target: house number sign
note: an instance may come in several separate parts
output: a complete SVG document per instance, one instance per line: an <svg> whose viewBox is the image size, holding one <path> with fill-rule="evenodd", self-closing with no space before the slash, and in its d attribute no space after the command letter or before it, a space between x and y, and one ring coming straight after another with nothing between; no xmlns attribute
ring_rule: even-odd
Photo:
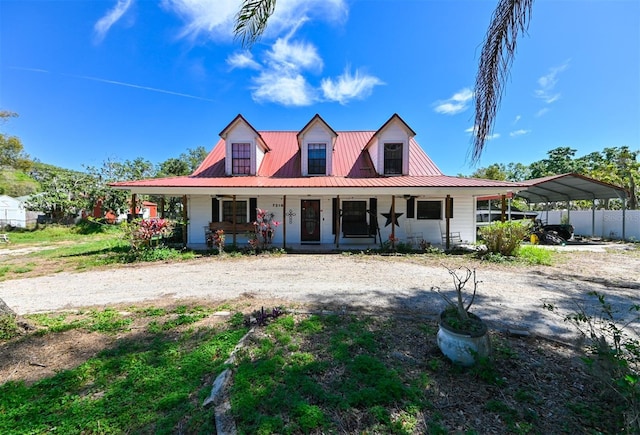
<svg viewBox="0 0 640 435"><path fill-rule="evenodd" d="M274 208L282 208L283 206L283 204L281 203L273 203L272 206Z"/></svg>

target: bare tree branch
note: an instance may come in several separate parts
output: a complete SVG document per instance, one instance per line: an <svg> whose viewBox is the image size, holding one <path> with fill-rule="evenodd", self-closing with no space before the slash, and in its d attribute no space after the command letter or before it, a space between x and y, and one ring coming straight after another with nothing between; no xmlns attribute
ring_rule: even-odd
<svg viewBox="0 0 640 435"><path fill-rule="evenodd" d="M267 26L268 20L273 13L275 8L276 0L243 0L242 6L236 17L236 24L234 28L234 33L236 37L241 39L243 48L251 48L256 41L261 37Z"/></svg>
<svg viewBox="0 0 640 435"><path fill-rule="evenodd" d="M492 132L496 114L500 104L505 83L509 76L509 71L515 55L518 33L527 31L534 0L500 0L493 14L483 45L474 89L475 101L475 122L473 142L473 148L471 152L471 158L474 163L480 158L485 146L486 139Z"/></svg>

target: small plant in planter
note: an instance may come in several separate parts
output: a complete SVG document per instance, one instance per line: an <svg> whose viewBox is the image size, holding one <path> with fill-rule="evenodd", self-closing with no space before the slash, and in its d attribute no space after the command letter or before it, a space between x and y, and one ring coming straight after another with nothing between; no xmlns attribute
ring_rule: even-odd
<svg viewBox="0 0 640 435"><path fill-rule="evenodd" d="M490 353L490 343L487 326L481 318L468 311L474 302L479 282L477 278L475 269L464 268L456 270L447 268L452 278L456 292L455 301L436 287L431 288L440 294L449 306L440 314L437 342L440 349L452 362L465 366L473 366L480 358L486 358ZM470 280L473 284L473 291L470 301L466 302L463 293L464 288Z"/></svg>

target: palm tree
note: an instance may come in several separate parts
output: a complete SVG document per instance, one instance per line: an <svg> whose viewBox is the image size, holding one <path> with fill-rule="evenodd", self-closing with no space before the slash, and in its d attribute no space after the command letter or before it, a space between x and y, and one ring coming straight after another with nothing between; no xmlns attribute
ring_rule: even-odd
<svg viewBox="0 0 640 435"><path fill-rule="evenodd" d="M500 0L492 16L483 44L474 88L475 104L475 130L471 153L471 161L477 162L486 146L486 138L491 135L504 88L515 55L517 39L520 32L527 32L534 0ZM249 48L261 37L267 26L268 20L275 10L276 0L244 0L237 16L234 32L236 37L240 38L244 47Z"/></svg>

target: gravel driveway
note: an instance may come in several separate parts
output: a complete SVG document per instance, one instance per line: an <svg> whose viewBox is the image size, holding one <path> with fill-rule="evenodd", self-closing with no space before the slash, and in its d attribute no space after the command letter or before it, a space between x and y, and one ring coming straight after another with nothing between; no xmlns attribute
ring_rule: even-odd
<svg viewBox="0 0 640 435"><path fill-rule="evenodd" d="M78 273L63 273L33 278L4 281L0 283L0 295L10 307L20 314L77 307L137 302L162 298L202 298L221 301L246 296L269 300L282 300L303 303L318 308L383 311L409 311L435 317L444 305L442 298L430 289L434 285L446 290L454 289L446 268L420 258L330 255L289 255L268 257L206 258L181 263L138 265ZM473 311L480 315L494 327L527 330L532 333L567 341L576 334L558 315L542 309L543 302L549 301L566 310L575 310L576 304L586 300L589 290L607 294L609 301L626 310L631 303L638 303L640 288L640 255L581 253L579 261L573 260L554 267L519 267L482 264L478 266L479 292ZM442 260L449 267L456 268L461 261L453 256Z"/></svg>

